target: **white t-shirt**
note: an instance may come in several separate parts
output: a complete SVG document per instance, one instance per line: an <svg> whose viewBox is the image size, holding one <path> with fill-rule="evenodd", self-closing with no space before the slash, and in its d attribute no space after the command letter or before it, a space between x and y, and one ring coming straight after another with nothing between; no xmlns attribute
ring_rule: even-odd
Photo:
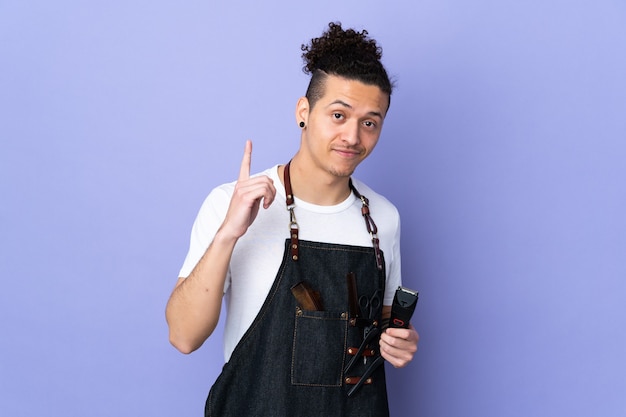
<svg viewBox="0 0 626 417"><path fill-rule="evenodd" d="M277 191L276 198L271 206L266 210L261 207L257 217L244 236L239 239L233 252L224 288L227 312L224 337L224 355L227 362L235 347L258 313L275 279L283 256L285 239L289 238L289 225L290 217L285 202L285 191L278 176L277 165L257 175L266 175L273 180ZM351 193L346 200L334 206L318 206L295 198L295 214L299 228L299 239L311 241L358 246L371 247L372 242L361 213L362 202ZM391 305L395 291L401 283L400 242L400 221L398 212L394 205L362 183L353 179L354 186L362 195L368 198L371 216L378 228L378 236L385 259L387 273L384 305ZM180 277L187 277L203 255L224 219L235 187L235 181L215 188L204 201L192 228L189 251L179 274Z"/></svg>

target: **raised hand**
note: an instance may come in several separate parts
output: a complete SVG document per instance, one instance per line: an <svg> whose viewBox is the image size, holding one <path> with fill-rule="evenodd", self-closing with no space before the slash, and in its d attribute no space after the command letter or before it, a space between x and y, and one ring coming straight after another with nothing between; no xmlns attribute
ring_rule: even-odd
<svg viewBox="0 0 626 417"><path fill-rule="evenodd" d="M232 198L222 227L222 231L227 233L234 238L239 238L246 232L248 228L254 221L257 215L262 201L265 210L271 205L275 198L276 190L271 179L266 176L257 176L250 179L250 173L252 146L252 143L249 139L246 144L238 178Z"/></svg>

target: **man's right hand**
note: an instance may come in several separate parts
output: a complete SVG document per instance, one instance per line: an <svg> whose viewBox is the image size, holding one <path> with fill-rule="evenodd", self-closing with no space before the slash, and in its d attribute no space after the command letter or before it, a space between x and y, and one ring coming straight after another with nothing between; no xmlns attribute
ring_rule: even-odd
<svg viewBox="0 0 626 417"><path fill-rule="evenodd" d="M249 139L246 144L239 175L231 201L224 221L221 228L221 232L232 238L237 239L244 235L257 216L261 201L263 201L263 206L266 210L274 200L276 192L273 182L268 176L259 176L250 178L250 173L252 146L252 142Z"/></svg>
<svg viewBox="0 0 626 417"><path fill-rule="evenodd" d="M266 176L250 177L250 168L252 143L247 140L238 180L225 219L208 248L188 278L180 277L167 304L166 315L170 333L170 342L183 353L189 353L197 349L211 335L218 323L221 307L224 285L232 252L238 239L244 234L255 219L262 201L264 208L268 208L274 200L276 191L271 179Z"/></svg>

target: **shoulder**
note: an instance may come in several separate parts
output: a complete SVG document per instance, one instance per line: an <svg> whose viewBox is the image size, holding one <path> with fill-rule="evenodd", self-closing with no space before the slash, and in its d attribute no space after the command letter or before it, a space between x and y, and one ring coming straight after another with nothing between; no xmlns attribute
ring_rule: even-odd
<svg viewBox="0 0 626 417"><path fill-rule="evenodd" d="M390 216L394 218L399 218L399 213L395 205L384 196L375 191L363 182L352 177L353 184L354 186L360 194L368 199L373 213L374 209L379 215Z"/></svg>

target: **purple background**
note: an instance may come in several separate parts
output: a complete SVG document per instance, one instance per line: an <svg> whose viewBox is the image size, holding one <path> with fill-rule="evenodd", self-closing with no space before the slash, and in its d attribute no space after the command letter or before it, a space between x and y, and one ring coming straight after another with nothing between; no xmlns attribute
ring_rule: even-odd
<svg viewBox="0 0 626 417"><path fill-rule="evenodd" d="M307 77L301 72L300 45L323 30L331 19L368 30L384 47L384 62L399 83L378 149L356 174L396 203L403 217L404 284L422 291L414 322L423 338L415 361L405 370L388 369L393 415L436 417L499 416L626 416L626 95L626 4L622 0L570 1L315 1L216 2L5 0L0 3L0 277L0 416L200 416L208 389L222 365L221 336L216 335L190 357L178 353L168 344L164 307L185 254L191 225L201 202L212 187L236 177L245 139L254 139L253 171L287 161L297 148L299 136L294 114L296 99L305 92Z"/></svg>

